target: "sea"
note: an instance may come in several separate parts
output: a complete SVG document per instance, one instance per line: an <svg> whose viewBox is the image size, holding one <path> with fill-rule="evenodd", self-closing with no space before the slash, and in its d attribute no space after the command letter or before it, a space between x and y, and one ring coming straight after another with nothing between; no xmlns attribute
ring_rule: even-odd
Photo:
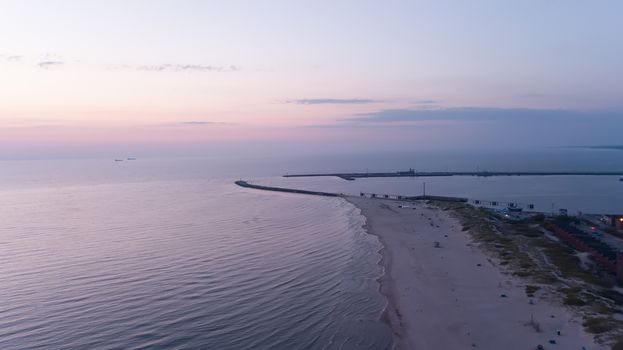
<svg viewBox="0 0 623 350"><path fill-rule="evenodd" d="M461 196L473 199L534 203L536 209L546 211L562 208L589 213L623 213L623 182L616 176L488 177L361 179L352 182L336 178L282 178L283 174L314 172L397 171L412 168L419 171L479 170L502 171L623 171L621 150L550 149L527 152L406 152L280 157L219 156L184 158L137 157L133 160L115 161L109 158L0 161L0 349L392 349L392 332L381 317L387 302L379 291L381 244L364 230L365 220L359 210L343 199L261 191L237 187L233 181L243 179L255 183L354 194L370 192L410 195L420 194L426 181L427 194Z"/></svg>

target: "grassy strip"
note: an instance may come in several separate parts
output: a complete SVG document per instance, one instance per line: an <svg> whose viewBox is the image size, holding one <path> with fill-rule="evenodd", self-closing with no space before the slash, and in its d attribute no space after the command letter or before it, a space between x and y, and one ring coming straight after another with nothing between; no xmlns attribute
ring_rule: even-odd
<svg viewBox="0 0 623 350"><path fill-rule="evenodd" d="M464 228L485 250L499 259L499 264L504 266L515 275L529 280L525 290L527 296L534 297L535 293L544 286L550 286L550 290L560 295L562 303L584 314L585 320L583 324L586 330L613 344L612 349L623 349L623 323L614 319L612 315L620 311L623 300L621 294L611 289L614 284L612 278L585 270L581 267L579 258L575 255L575 251L563 243L549 239L543 233L542 225L544 218L539 216L520 222L506 220L489 211L464 204L440 202L433 203L444 210L451 210L459 219Z"/></svg>

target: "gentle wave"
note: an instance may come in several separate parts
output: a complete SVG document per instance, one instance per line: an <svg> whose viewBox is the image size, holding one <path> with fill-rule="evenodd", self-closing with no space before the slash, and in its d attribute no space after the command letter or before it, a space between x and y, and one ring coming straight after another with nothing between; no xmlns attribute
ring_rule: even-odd
<svg viewBox="0 0 623 350"><path fill-rule="evenodd" d="M217 181L177 181L89 186L4 193L0 211L1 263L0 318L0 349L107 348L308 349L383 349L391 346L391 332L378 320L385 302L377 291L381 269L377 264L379 243L360 228L364 221L353 206L343 200L291 195L275 195L239 189Z"/></svg>

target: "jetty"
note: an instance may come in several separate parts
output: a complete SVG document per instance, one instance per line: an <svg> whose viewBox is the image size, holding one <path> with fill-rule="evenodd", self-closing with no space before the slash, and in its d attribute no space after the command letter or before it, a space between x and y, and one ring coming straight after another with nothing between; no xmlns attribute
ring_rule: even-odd
<svg viewBox="0 0 623 350"><path fill-rule="evenodd" d="M235 184L242 187L268 191L293 193L313 195L331 197L340 197L345 196L342 194L316 191L312 191L279 187L265 186L248 183L247 181L240 180L235 182Z"/></svg>
<svg viewBox="0 0 623 350"><path fill-rule="evenodd" d="M311 195L330 197L347 197L349 196L342 193L334 193L317 191L313 191L289 188L267 186L252 184L244 180L235 181L235 184L242 187L267 191L291 193ZM361 192L359 196L363 197L400 200L415 201L431 200L455 202L468 202L468 198L441 196L428 195L410 196L406 196L387 194L365 193Z"/></svg>
<svg viewBox="0 0 623 350"><path fill-rule="evenodd" d="M344 173L320 173L298 174L287 174L282 177L336 177L351 181L360 178L400 177L440 177L463 176L485 177L502 176L623 176L623 171L585 171L563 172L551 172L543 171L521 172L489 171L461 171L431 172L421 172L411 169L408 171L386 172Z"/></svg>

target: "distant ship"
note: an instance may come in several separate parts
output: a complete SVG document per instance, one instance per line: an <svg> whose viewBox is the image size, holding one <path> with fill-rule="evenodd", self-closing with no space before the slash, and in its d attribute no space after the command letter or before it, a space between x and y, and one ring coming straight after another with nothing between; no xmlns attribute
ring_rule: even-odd
<svg viewBox="0 0 623 350"><path fill-rule="evenodd" d="M127 160L131 161L136 160L136 157L128 157Z"/></svg>
<svg viewBox="0 0 623 350"><path fill-rule="evenodd" d="M124 160L122 159L116 159L113 161L117 162L121 162Z"/></svg>

